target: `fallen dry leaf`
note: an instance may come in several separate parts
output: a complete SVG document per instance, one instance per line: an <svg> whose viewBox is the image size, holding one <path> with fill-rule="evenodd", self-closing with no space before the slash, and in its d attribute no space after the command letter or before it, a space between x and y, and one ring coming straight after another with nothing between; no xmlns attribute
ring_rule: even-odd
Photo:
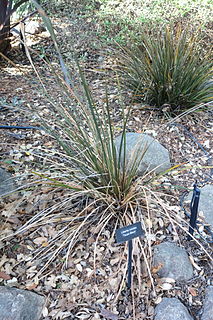
<svg viewBox="0 0 213 320"><path fill-rule="evenodd" d="M192 296L197 296L197 290L191 287L189 287L188 290Z"/></svg>
<svg viewBox="0 0 213 320"><path fill-rule="evenodd" d="M175 283L175 279L169 277L165 277L160 279L161 283L166 283L164 282L169 283Z"/></svg>
<svg viewBox="0 0 213 320"><path fill-rule="evenodd" d="M0 265L0 269L5 263L6 262L8 261L8 257L4 254L1 258Z"/></svg>
<svg viewBox="0 0 213 320"><path fill-rule="evenodd" d="M47 238L45 237L38 237L33 240L33 241L35 244L45 246L44 244L48 243L47 242Z"/></svg>
<svg viewBox="0 0 213 320"><path fill-rule="evenodd" d="M76 267L79 272L82 272L83 270L82 265L78 263L77 265L76 263Z"/></svg>
<svg viewBox="0 0 213 320"><path fill-rule="evenodd" d="M163 283L160 287L163 289L161 290L166 290L164 291L172 289L172 284L170 283L164 282L166 283Z"/></svg>
<svg viewBox="0 0 213 320"><path fill-rule="evenodd" d="M118 315L115 314L108 310L103 308L102 310L101 308L101 315L107 319L114 320L118 320Z"/></svg>
<svg viewBox="0 0 213 320"><path fill-rule="evenodd" d="M38 285L39 284L34 283L30 283L26 285L26 289L28 290L32 290L36 288Z"/></svg>
<svg viewBox="0 0 213 320"><path fill-rule="evenodd" d="M163 267L163 265L161 262L159 265L152 267L151 272L155 274L159 272L158 271Z"/></svg>
<svg viewBox="0 0 213 320"><path fill-rule="evenodd" d="M48 311L47 307L44 307L42 311L42 313L43 317L47 317L48 315Z"/></svg>
<svg viewBox="0 0 213 320"><path fill-rule="evenodd" d="M9 275L4 272L0 272L0 278L4 280L10 280L11 278Z"/></svg>
<svg viewBox="0 0 213 320"><path fill-rule="evenodd" d="M190 255L189 258L192 264L196 270L201 271L202 270L195 262L193 256Z"/></svg>

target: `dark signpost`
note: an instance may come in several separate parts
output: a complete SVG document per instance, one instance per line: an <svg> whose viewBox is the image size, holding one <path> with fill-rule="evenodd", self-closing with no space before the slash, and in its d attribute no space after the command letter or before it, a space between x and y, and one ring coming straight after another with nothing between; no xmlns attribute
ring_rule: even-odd
<svg viewBox="0 0 213 320"><path fill-rule="evenodd" d="M190 224L189 229L188 240L192 240L191 234L192 236L194 232L194 230L196 226L197 217L198 209L200 194L200 189L197 188L197 184L195 182L194 187L192 199L190 205L191 216L190 217Z"/></svg>
<svg viewBox="0 0 213 320"><path fill-rule="evenodd" d="M121 228L117 230L116 231L116 241L117 243L121 243L127 241L128 241L128 272L127 287L130 288L131 288L132 268L132 251L133 247L132 243L132 239L143 236L145 232L142 228L141 223L142 222L138 222Z"/></svg>

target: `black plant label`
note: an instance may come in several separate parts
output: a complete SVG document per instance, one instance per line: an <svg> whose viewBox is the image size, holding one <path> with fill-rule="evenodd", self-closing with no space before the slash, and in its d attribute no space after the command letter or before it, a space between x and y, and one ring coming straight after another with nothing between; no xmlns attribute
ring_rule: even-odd
<svg viewBox="0 0 213 320"><path fill-rule="evenodd" d="M141 222L137 222L137 223L132 224L121 228L116 230L116 242L119 243L120 243L134 239L134 238L144 236L144 230L142 229Z"/></svg>

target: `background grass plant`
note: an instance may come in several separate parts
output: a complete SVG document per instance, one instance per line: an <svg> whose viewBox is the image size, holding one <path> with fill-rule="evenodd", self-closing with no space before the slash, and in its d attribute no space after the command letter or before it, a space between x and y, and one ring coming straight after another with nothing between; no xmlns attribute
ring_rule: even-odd
<svg viewBox="0 0 213 320"><path fill-rule="evenodd" d="M140 46L133 47L129 49L125 49L119 60L121 75L126 86L131 88L134 92L135 99L140 100L150 105L153 105L160 109L166 104L169 105L171 112L180 112L199 104L212 101L212 69L211 52L201 59L198 36L193 34L179 26L175 28L171 26L162 31L158 32L157 35L153 34L144 34Z"/></svg>

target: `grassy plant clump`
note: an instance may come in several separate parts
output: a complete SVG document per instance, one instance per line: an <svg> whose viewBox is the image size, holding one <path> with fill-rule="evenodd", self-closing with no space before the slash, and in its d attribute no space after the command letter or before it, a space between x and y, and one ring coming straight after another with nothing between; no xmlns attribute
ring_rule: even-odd
<svg viewBox="0 0 213 320"><path fill-rule="evenodd" d="M105 104L99 105L93 98L89 87L79 66L80 81L82 86L81 91L75 89L55 73L56 78L63 91L64 103L53 102L49 96L52 106L52 117L54 124L50 121L40 118L43 126L50 135L56 139L61 148L60 153L61 160L57 160L45 174L45 170L34 172L37 176L42 177L41 186L47 185L64 190L64 194L57 205L53 205L37 213L20 228L17 233L23 232L33 228L51 223L61 224L56 238L52 239L48 247L36 253L40 258L48 261L41 267L40 275L54 258L66 248L66 260L63 255L63 261L67 261L70 252L79 240L81 235L92 226L97 227L100 231L97 236L97 242L102 231L107 227L111 229L112 235L118 225L125 225L140 221L144 223L144 218L141 213L142 207L146 208L146 200L150 203L158 203L159 197L147 200L150 188L148 181L152 179L152 172L148 173L143 177L137 177L137 170L146 150L136 149L130 160L126 161L126 128L130 110L122 109L123 124L121 132L121 139L120 146L116 145L112 118L108 101L108 95L106 91ZM47 251L51 252L47 259ZM47 157L51 158L51 153Z"/></svg>
<svg viewBox="0 0 213 320"><path fill-rule="evenodd" d="M160 108L167 103L170 107L171 112L181 112L198 104L208 102L212 100L212 62L209 53L202 58L199 45L198 36L185 31L182 27L172 28L167 27L164 31L162 31L157 34L144 35L140 46L134 47L130 49L124 49L119 61L121 74L125 85L133 90L136 99Z"/></svg>
<svg viewBox="0 0 213 320"><path fill-rule="evenodd" d="M69 158L70 166L73 170L72 175L73 188L80 191L87 190L90 195L97 197L97 195L103 199L108 198L107 202L112 199L121 205L124 202L130 191L133 179L135 178L138 161L136 160L127 168L121 164L121 159L123 156L125 140L125 132L128 115L123 115L123 122L122 141L120 150L117 150L114 140L114 131L106 92L106 105L97 106L92 96L89 88L80 67L79 69L82 86L82 90L80 94L76 93L70 97L70 105L67 104L61 105L54 104L54 109L58 115L57 121L57 125L63 133L63 137L59 135L48 126L47 122L42 123L47 129L56 139ZM75 98L77 105L73 106L73 98Z"/></svg>

